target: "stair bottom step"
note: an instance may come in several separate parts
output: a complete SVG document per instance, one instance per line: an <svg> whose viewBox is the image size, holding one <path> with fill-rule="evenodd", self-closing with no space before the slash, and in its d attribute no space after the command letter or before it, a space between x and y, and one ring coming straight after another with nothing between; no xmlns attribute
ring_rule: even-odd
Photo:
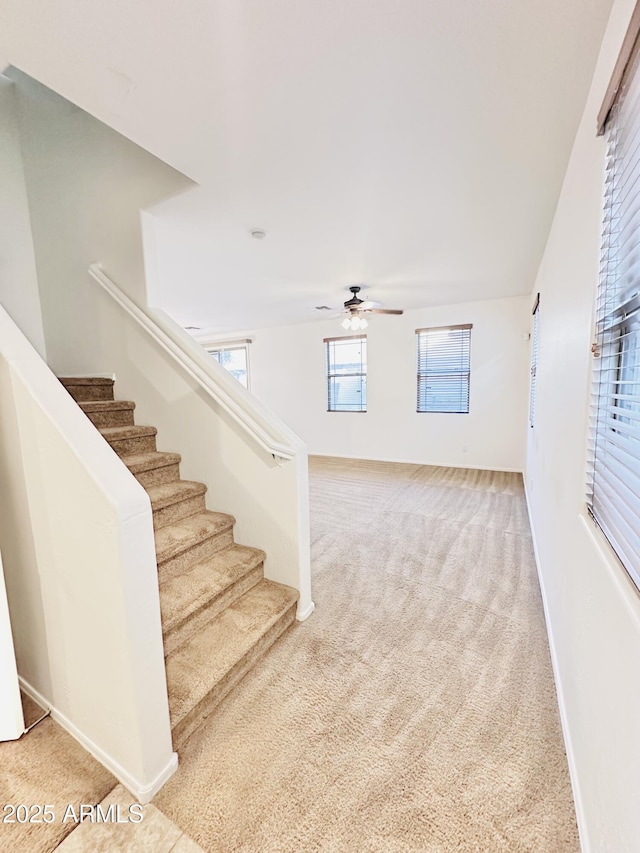
<svg viewBox="0 0 640 853"><path fill-rule="evenodd" d="M189 639L166 659L174 749L178 748L200 725L295 620L298 592L287 587L264 579L194 637Z"/></svg>
<svg viewBox="0 0 640 853"><path fill-rule="evenodd" d="M261 560L257 565L233 582L229 584L216 595L213 594L212 585L204 588L203 597L208 596L198 607L198 597L191 600L189 609L183 606L181 615L172 620L169 614L166 619L163 611L163 626L167 625L164 641L165 658L169 655L198 631L203 630L207 624L263 579L263 568ZM179 576L160 587L161 610L167 593L170 595L184 576ZM195 568L206 567L206 563ZM165 611L169 610L169 605L165 605ZM177 598L174 593L172 599Z"/></svg>

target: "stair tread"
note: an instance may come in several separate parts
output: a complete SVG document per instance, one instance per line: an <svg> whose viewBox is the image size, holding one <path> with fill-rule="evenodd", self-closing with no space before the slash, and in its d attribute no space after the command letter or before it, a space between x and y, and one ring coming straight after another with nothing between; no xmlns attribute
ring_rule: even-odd
<svg viewBox="0 0 640 853"><path fill-rule="evenodd" d="M267 555L260 549L233 543L235 519L232 515L203 509L206 484L179 478L180 453L156 451L156 427L133 424L134 400L113 400L113 378L86 377L58 377L64 386L148 492L152 505L162 623L171 723L175 744L189 736L293 621L299 593L296 589L264 579L262 565Z"/></svg>
<svg viewBox="0 0 640 853"><path fill-rule="evenodd" d="M157 562L159 564L203 541L222 532L235 524L235 518L227 514L207 510L156 530L155 535Z"/></svg>
<svg viewBox="0 0 640 853"><path fill-rule="evenodd" d="M104 427L99 429L100 433L109 441L153 435L154 436L158 433L155 427L144 425L124 425L126 426Z"/></svg>
<svg viewBox="0 0 640 853"><path fill-rule="evenodd" d="M138 454L133 454L121 457L122 460L133 474L151 470L157 467L162 467L174 464L179 464L181 461L181 455L173 452L149 451L149 452Z"/></svg>
<svg viewBox="0 0 640 853"><path fill-rule="evenodd" d="M195 497L206 493L207 489L206 485L199 482L180 479L172 482L160 484L153 486L147 487L146 490L151 500L152 508L158 510L166 507L191 497Z"/></svg>
<svg viewBox="0 0 640 853"><path fill-rule="evenodd" d="M98 385L113 386L115 381L113 378L101 377L58 377L59 381L64 385Z"/></svg>
<svg viewBox="0 0 640 853"><path fill-rule="evenodd" d="M162 617L163 633L167 634L177 625L220 595L225 590L262 562L266 556L261 549L235 544L160 584L160 598Z"/></svg>
<svg viewBox="0 0 640 853"><path fill-rule="evenodd" d="M171 724L174 729L185 717L259 641L298 599L298 590L267 580L262 580L255 586L215 618L203 629L192 636L166 658L166 669L169 692Z"/></svg>
<svg viewBox="0 0 640 853"><path fill-rule="evenodd" d="M131 410L135 409L135 402L123 400L109 400L105 401L81 401L78 404L85 413L91 413L107 411L107 412L125 410Z"/></svg>

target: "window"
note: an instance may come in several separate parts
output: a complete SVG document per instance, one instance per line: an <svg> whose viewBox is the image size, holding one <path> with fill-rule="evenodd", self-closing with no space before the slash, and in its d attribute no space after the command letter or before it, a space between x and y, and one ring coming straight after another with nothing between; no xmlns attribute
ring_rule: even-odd
<svg viewBox="0 0 640 853"><path fill-rule="evenodd" d="M347 337L324 339L325 353L328 411L333 412L367 412L366 380L367 366L367 336L351 336Z"/></svg>
<svg viewBox="0 0 640 853"><path fill-rule="evenodd" d="M242 342L208 346L206 348L213 358L223 366L242 384L249 389L249 340Z"/></svg>
<svg viewBox="0 0 640 853"><path fill-rule="evenodd" d="M530 389L529 412L529 419L530 427L534 426L536 394L538 354L539 338L539 312L540 294L538 294L535 301L533 311L533 336L531 354L531 372Z"/></svg>
<svg viewBox="0 0 640 853"><path fill-rule="evenodd" d="M640 259L640 233L638 226L640 207L640 110L639 106L640 78L638 54L637 50L626 67L618 93L606 119L607 155L604 206L604 222L600 281L598 290L594 352L594 412L591 423L588 504L591 513L635 583L640 589L640 277L638 263Z"/></svg>
<svg viewBox="0 0 640 853"><path fill-rule="evenodd" d="M459 325L416 330L417 356L417 412L469 413L470 372L470 345L472 324Z"/></svg>

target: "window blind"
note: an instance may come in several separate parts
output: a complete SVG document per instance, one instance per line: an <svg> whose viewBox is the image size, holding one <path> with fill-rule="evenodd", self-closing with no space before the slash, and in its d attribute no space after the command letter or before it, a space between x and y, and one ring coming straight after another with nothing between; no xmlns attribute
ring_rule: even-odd
<svg viewBox="0 0 640 853"><path fill-rule="evenodd" d="M531 373L530 388L529 411L529 420L530 428L534 426L536 396L538 355L539 339L539 310L540 296L538 293L533 310L533 336L531 354Z"/></svg>
<svg viewBox="0 0 640 853"><path fill-rule="evenodd" d="M470 375L470 360L471 324L460 325L416 330L417 356L417 412L429 412L469 413Z"/></svg>
<svg viewBox="0 0 640 853"><path fill-rule="evenodd" d="M637 46L609 115L605 129L607 144L603 233L600 278L596 309L596 335L593 383L591 430L589 449L588 504L591 512L635 583L640 589L640 79Z"/></svg>
<svg viewBox="0 0 640 853"><path fill-rule="evenodd" d="M327 386L327 407L329 412L367 412L367 341L366 336L349 336L337 338L324 339Z"/></svg>
<svg viewBox="0 0 640 853"><path fill-rule="evenodd" d="M251 341L247 341L245 344L210 347L206 348L209 354L240 382L247 388L249 388L249 354L248 345Z"/></svg>

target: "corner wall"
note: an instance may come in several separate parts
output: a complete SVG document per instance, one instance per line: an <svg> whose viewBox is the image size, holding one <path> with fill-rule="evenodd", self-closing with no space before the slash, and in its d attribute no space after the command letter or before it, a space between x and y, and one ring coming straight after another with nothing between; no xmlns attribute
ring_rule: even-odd
<svg viewBox="0 0 640 853"><path fill-rule="evenodd" d="M604 172L605 141L596 137L596 117L636 0L616 0L612 12L585 112L578 132L535 290L540 292L540 334L535 427L529 430L526 484L579 823L584 852L636 853L640 848L638 767L640 763L640 597L604 538L587 515L585 500L586 458L594 298L598 282Z"/></svg>
<svg viewBox="0 0 640 853"><path fill-rule="evenodd" d="M309 576L306 449L302 448L295 462L278 468L270 454L256 451L250 438L211 404L206 395L131 318L124 314L90 277L87 268L96 261L136 305L147 307L146 268L154 269L154 229L158 203L193 186L193 182L80 109L17 70L9 71L15 85L39 279L49 367L59 375L117 374L116 395L136 400L136 423L151 423L159 429L159 448L180 450L183 456L182 475L205 482L209 488L206 505L237 515L236 539L266 549L265 576L300 588L299 618L312 612Z"/></svg>
<svg viewBox="0 0 640 853"><path fill-rule="evenodd" d="M516 297L406 311L402 316L371 316L367 330L368 360L367 390L368 406L367 413L328 413L323 338L344 335L338 319L249 332L251 390L306 442L311 454L330 455L440 465L523 471L530 343L523 337L529 330L530 297ZM416 373L415 328L472 322L470 414L416 413Z"/></svg>
<svg viewBox="0 0 640 853"><path fill-rule="evenodd" d="M86 270L91 263L101 261L132 299L141 305L146 302L145 272L142 240L141 209L148 210L161 201L194 185L189 179L25 74L13 68L6 73L13 82L38 275L43 324L49 366L58 374L76 371L91 373L109 372L112 368L104 361L96 335L98 316L96 289L90 281Z"/></svg>
<svg viewBox="0 0 640 853"><path fill-rule="evenodd" d="M16 114L16 104L14 86L9 79L0 77L0 303L38 351L45 358L45 344L27 195Z"/></svg>
<svg viewBox="0 0 640 853"><path fill-rule="evenodd" d="M4 311L0 308L0 493L2 497L0 537L18 669L25 689L52 711L52 715L125 784L140 801L146 803L176 769L178 759L172 750L151 506L148 495L126 469Z"/></svg>
<svg viewBox="0 0 640 853"><path fill-rule="evenodd" d="M297 450L295 458L280 464L225 412L157 341L96 283L92 282L99 304L97 336L102 342L101 348L117 378L115 396L136 401L136 423L150 423L158 428L158 446L160 450L179 451L181 456L181 477L207 484L206 508L231 514L237 519L233 534L236 542L262 548L267 554L264 566L266 577L299 589L298 618L305 619L314 609L311 601L307 454L306 448L292 435L292 446ZM177 330L186 340L186 354L189 346L211 367L211 362L179 326ZM223 368L213 362L213 369L221 374L222 379L247 393ZM163 312L151 310L152 319Z"/></svg>

